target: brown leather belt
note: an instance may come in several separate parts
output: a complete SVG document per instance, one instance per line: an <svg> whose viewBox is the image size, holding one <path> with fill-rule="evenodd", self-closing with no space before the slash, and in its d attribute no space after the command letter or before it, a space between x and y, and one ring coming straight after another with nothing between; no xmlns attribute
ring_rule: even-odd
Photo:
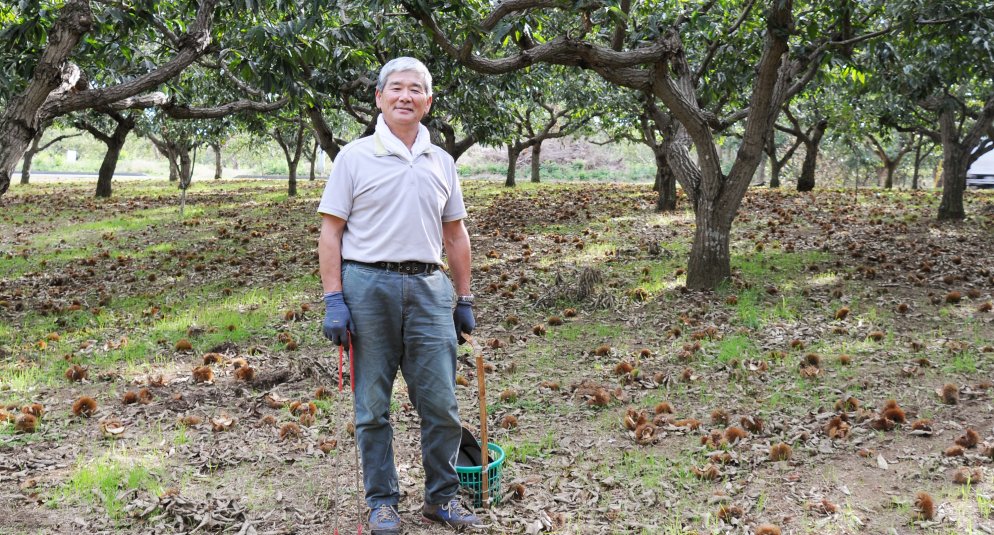
<svg viewBox="0 0 994 535"><path fill-rule="evenodd" d="M379 269L405 274L414 275L425 273L431 274L441 267L436 264L411 261L403 262L389 262L383 261L370 263L351 260L345 260L345 262L355 264L361 266Z"/></svg>

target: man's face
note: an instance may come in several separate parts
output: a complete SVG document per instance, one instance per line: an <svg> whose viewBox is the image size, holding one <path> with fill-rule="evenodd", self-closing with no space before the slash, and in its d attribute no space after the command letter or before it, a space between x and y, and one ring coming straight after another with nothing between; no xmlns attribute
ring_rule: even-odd
<svg viewBox="0 0 994 535"><path fill-rule="evenodd" d="M389 75L382 91L376 90L376 104L383 114L384 119L388 126L409 126L419 123L429 110L432 102L432 97L427 94L427 90L420 75L413 71L399 71Z"/></svg>

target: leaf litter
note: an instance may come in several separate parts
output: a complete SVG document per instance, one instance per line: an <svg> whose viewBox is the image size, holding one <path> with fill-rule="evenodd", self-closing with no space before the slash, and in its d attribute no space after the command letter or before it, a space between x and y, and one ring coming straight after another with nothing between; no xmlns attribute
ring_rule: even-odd
<svg viewBox="0 0 994 535"><path fill-rule="evenodd" d="M984 305L991 300L991 198L971 195L970 223L948 226L930 220L936 195L920 193L854 200L849 192L820 192L813 196L756 190L747 196L732 239L736 263L731 284L717 292L689 291L680 285L693 226L690 214L655 215L653 194L643 188L611 185L550 186L513 192L467 183L480 330L487 339L490 392L513 389L517 396L490 400L492 439L508 451L501 504L482 513L494 532L610 533L660 529L737 534L770 522L789 532L929 532L966 526L994 529L978 504L988 497L994 421L989 408L992 320ZM303 199L259 202L273 187L244 183L237 188L190 195L202 213L183 222L167 217L154 227L115 231L81 240L80 253L6 274L0 284L0 317L14 326L47 317L60 335L3 346L6 371L56 365L56 347L90 376L11 393L4 411L16 414L28 401L46 406L35 433L17 433L0 423L0 483L17 483L19 491L0 496L3 509L21 511L10 521L54 533L69 525L88 531L274 533L327 533L332 525L356 525L350 410L347 395L325 398L307 426L288 407L337 382L337 357L317 334L321 311L287 302L249 336L204 347L198 342L229 327L200 322L182 327L191 347L153 339L144 369L102 364L98 358L147 339L153 328L175 315L174 289L204 289L209 299L222 299L245 288L270 288L314 277L317 185L303 188ZM162 491L121 487L115 497L125 505L119 518L70 499L42 507L65 484L77 462L113 451L160 452L155 469ZM10 195L10 214L41 201L76 224L172 206L171 196L141 194L100 203L71 187L61 193ZM401 512L412 533L434 533L416 521L422 490L417 417L399 380L393 421L402 492ZM8 258L75 251L70 243L42 244L57 228L54 218L39 217L1 239ZM130 299L144 299L147 306L101 330L80 330L80 317L98 318ZM90 422L69 418L69 404L86 394L101 403ZM474 422L475 380L458 389L464 420ZM917 491L937 497L933 518L914 517ZM945 453L968 428L979 431L977 444L952 457ZM151 393L148 403L122 404L117 394L142 386ZM225 362L240 358L257 370L250 381L239 380ZM210 365L213 382L191 381L190 369ZM886 415L888 399L895 399L906 416ZM945 403L945 384L955 383L957 403ZM793 454L771 458L771 446L783 443ZM459 373L473 380L474 368L462 357ZM511 415L519 425L504 429L496 424ZM204 364L206 353L223 355L221 363ZM291 424L300 432L281 438L279 429ZM952 480L969 467L966 487ZM858 398L860 408L836 402ZM672 412L654 410L665 400Z"/></svg>

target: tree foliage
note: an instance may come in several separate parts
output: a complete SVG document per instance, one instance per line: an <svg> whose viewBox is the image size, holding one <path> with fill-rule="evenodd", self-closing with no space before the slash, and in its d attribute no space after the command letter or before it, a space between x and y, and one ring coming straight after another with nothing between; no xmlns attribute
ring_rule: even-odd
<svg viewBox="0 0 994 535"><path fill-rule="evenodd" d="M962 219L965 215L963 205L966 171L975 159L992 148L991 144L981 144L982 139L994 137L994 3L987 1L930 2L923 0L904 0L887 4L889 12L900 32L891 39L882 40L869 48L865 58L870 80L869 98L879 99L883 104L877 108L877 118L883 124L903 131L920 133L941 146L943 151L943 196L938 212L939 219Z"/></svg>

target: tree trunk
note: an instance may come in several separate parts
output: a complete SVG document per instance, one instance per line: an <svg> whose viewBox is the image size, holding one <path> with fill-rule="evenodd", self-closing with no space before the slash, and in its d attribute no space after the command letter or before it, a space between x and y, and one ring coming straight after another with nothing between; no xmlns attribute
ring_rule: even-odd
<svg viewBox="0 0 994 535"><path fill-rule="evenodd" d="M771 158L771 168L769 188L779 188L781 184L780 178L782 166L778 164L775 160Z"/></svg>
<svg viewBox="0 0 994 535"><path fill-rule="evenodd" d="M957 138L957 126L952 111L944 110L939 116L941 142L943 151L942 174L942 197L937 216L938 220L961 220L965 218L965 213L963 201L967 171L970 163L969 152L974 147L964 147Z"/></svg>
<svg viewBox="0 0 994 535"><path fill-rule="evenodd" d="M39 129L38 133L34 137L29 148L24 152L21 174L20 184L25 185L29 184L30 178L30 173L34 156L42 150L40 144L41 139L45 130Z"/></svg>
<svg viewBox="0 0 994 535"><path fill-rule="evenodd" d="M916 144L914 164L911 189L914 190L919 190L919 182L920 168L922 161L921 150L921 146L922 140L920 139L918 144Z"/></svg>
<svg viewBox="0 0 994 535"><path fill-rule="evenodd" d="M896 169L896 162L887 162L882 170L884 177L883 188L888 190L893 189L894 180L894 176Z"/></svg>
<svg viewBox="0 0 994 535"><path fill-rule="evenodd" d="M768 159L768 155L764 153L761 158L760 163L758 169L759 176L758 177L758 185L762 185L766 183L766 160Z"/></svg>
<svg viewBox="0 0 994 535"><path fill-rule="evenodd" d="M160 154L164 156L168 163L169 170L168 181L175 182L179 180L180 174L178 147L166 138L160 139L151 134L146 134L146 138L150 141Z"/></svg>
<svg viewBox="0 0 994 535"><path fill-rule="evenodd" d="M48 41L35 67L32 78L23 92L14 96L7 101L7 106L0 115L0 197L8 190L15 167L36 134L40 124L39 111L51 93L61 87L67 91L78 81L80 69L66 61L81 38L92 26L93 19L88 0L68 0L60 10L58 18L48 33Z"/></svg>
<svg viewBox="0 0 994 535"><path fill-rule="evenodd" d="M658 193L656 208L657 212L675 211L676 207L676 182L675 175L672 171L669 166L664 147L660 144L654 151L656 167L656 178L654 188Z"/></svg>
<svg viewBox="0 0 994 535"><path fill-rule="evenodd" d="M99 170L95 196L101 198L110 198L112 194L112 179L116 169L120 154L128 135L134 127L134 122L127 121L122 123L118 123L113 134L106 141L107 147L107 151Z"/></svg>
<svg viewBox="0 0 994 535"><path fill-rule="evenodd" d="M542 143L541 141L537 141L532 147L531 160L531 182L536 183L540 182L541 147Z"/></svg>
<svg viewBox="0 0 994 535"><path fill-rule="evenodd" d="M806 151L802 166L801 172L798 178L797 187L797 192L808 192L813 190L815 186L815 175L818 147L811 144L806 144Z"/></svg>
<svg viewBox="0 0 994 535"><path fill-rule="evenodd" d="M123 144L111 143L108 147L101 165L99 169L95 196L99 198L110 198L112 194L112 180Z"/></svg>
<svg viewBox="0 0 994 535"><path fill-rule="evenodd" d="M765 152L770 161L770 177L769 188L777 189L781 186L780 178L782 169L788 159L786 158L782 161L777 158L776 151L775 135L772 131L766 141Z"/></svg>
<svg viewBox="0 0 994 535"><path fill-rule="evenodd" d="M190 150L186 147L178 147L177 154L179 161L178 170L179 178L178 188L182 190L187 190L192 181L193 163L191 157Z"/></svg>
<svg viewBox="0 0 994 535"><path fill-rule="evenodd" d="M813 190L815 186L815 173L817 166L817 160L820 149L820 143L827 128L828 122L823 119L816 124L812 133L804 139L805 149L805 155L797 185L797 191L802 192L808 192Z"/></svg>
<svg viewBox="0 0 994 535"><path fill-rule="evenodd" d="M453 158L453 160L457 162L460 157L474 145L477 143L477 137L474 135L468 135L467 137L455 143L452 148L452 152L449 153Z"/></svg>
<svg viewBox="0 0 994 535"><path fill-rule="evenodd" d="M323 148L328 158L332 163L336 160L337 156L340 152L342 147L341 145L335 144L326 149Z"/></svg>
<svg viewBox="0 0 994 535"><path fill-rule="evenodd" d="M219 181L222 177L222 172L223 170L221 152L221 146L220 142L215 141L210 144L215 157L215 172L214 179Z"/></svg>
<svg viewBox="0 0 994 535"><path fill-rule="evenodd" d="M721 282L731 277L729 245L731 218L728 213L718 207L719 203L712 203L704 199L697 207L695 214L696 229L688 265L686 287L698 289L714 289Z"/></svg>
<svg viewBox="0 0 994 535"><path fill-rule="evenodd" d="M297 171L299 160L295 161L288 161L288 196L293 197L297 195Z"/></svg>
<svg viewBox="0 0 994 535"><path fill-rule="evenodd" d="M507 152L508 154L508 162L507 175L505 183L505 187L515 187L516 183L515 178L517 161L522 150L508 144Z"/></svg>
<svg viewBox="0 0 994 535"><path fill-rule="evenodd" d="M297 169L303 153L303 147L305 138L304 133L306 129L305 123L301 120L293 137L285 138L278 127L274 128L271 135L277 142L284 154L287 165L288 173L288 196L297 196Z"/></svg>
<svg viewBox="0 0 994 535"><path fill-rule="evenodd" d="M313 181L316 179L315 168L317 157L318 144L317 144L316 140L312 143L311 152L311 156L309 159L309 181Z"/></svg>
<svg viewBox="0 0 994 535"><path fill-rule="evenodd" d="M37 152L30 149L24 152L20 181L20 185L26 185L30 183L30 173L33 161L33 158Z"/></svg>
<svg viewBox="0 0 994 535"><path fill-rule="evenodd" d="M178 163L178 158L167 154L167 158L169 165L169 173L168 182L178 182L180 175L180 167Z"/></svg>
<svg viewBox="0 0 994 535"><path fill-rule="evenodd" d="M948 160L943 165L942 174L943 186L942 197L938 212L938 220L961 220L965 218L965 213L963 201L967 168L967 151L959 147L954 147L950 152L959 153L952 162ZM944 159L947 151L944 146Z"/></svg>

